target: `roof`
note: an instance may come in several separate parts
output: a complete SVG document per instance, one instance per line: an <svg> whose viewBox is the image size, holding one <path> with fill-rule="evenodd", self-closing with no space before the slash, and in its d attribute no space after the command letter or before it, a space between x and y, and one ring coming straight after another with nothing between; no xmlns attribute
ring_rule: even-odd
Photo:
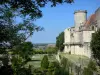
<svg viewBox="0 0 100 75"><path fill-rule="evenodd" d="M94 14L92 14L85 23L84 25L84 29L87 30L88 30L89 26L94 22L95 22L95 19L96 15Z"/></svg>
<svg viewBox="0 0 100 75"><path fill-rule="evenodd" d="M85 26L88 27L91 23L95 21L95 16L97 15L94 14L93 13L85 23Z"/></svg>

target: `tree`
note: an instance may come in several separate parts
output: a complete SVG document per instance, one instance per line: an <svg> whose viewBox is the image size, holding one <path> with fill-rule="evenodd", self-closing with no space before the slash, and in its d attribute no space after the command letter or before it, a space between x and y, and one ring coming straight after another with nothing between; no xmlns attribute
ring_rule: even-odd
<svg viewBox="0 0 100 75"><path fill-rule="evenodd" d="M90 60L88 66L89 69L93 71L97 71L96 62L94 60Z"/></svg>
<svg viewBox="0 0 100 75"><path fill-rule="evenodd" d="M83 71L83 75L93 75L93 73L90 69L85 67Z"/></svg>
<svg viewBox="0 0 100 75"><path fill-rule="evenodd" d="M56 48L57 46L59 50L62 51L63 51L64 47L63 42L64 44L64 32L61 32L56 38Z"/></svg>
<svg viewBox="0 0 100 75"><path fill-rule="evenodd" d="M68 3L72 3L74 1L72 0L1 0L0 3L0 5L4 5L8 8L10 8L14 10L19 13L25 15L23 16L28 16L26 15L30 16L31 19L34 19L42 17L42 11L40 9L41 7L45 7L46 4L50 2L51 2L51 5L52 7L57 5L58 4Z"/></svg>
<svg viewBox="0 0 100 75"><path fill-rule="evenodd" d="M83 75L93 75L93 73L97 71L96 64L93 60L90 60L88 66L84 68L83 73Z"/></svg>
<svg viewBox="0 0 100 75"><path fill-rule="evenodd" d="M14 52L12 53L14 56L12 57L17 58L17 59L21 57L23 63L21 63L21 65L25 65L27 62L30 61L33 54L33 44L31 42L25 42L20 44L20 45L18 45L17 47L15 47L12 50L15 50L11 52ZM17 57L18 56L18 58ZM13 60L12 60L13 61Z"/></svg>
<svg viewBox="0 0 100 75"><path fill-rule="evenodd" d="M93 55L92 53L93 56L96 60L99 66L100 66L100 29L98 30L94 33L93 34L92 39L90 44L90 48L91 48Z"/></svg>
<svg viewBox="0 0 100 75"><path fill-rule="evenodd" d="M61 60L61 75L69 75L69 71L70 63L67 58L63 57Z"/></svg>
<svg viewBox="0 0 100 75"><path fill-rule="evenodd" d="M45 55L42 60L41 63L41 67L45 69L47 69L49 65L49 63L47 55Z"/></svg>
<svg viewBox="0 0 100 75"><path fill-rule="evenodd" d="M42 10L41 12L40 7L43 7L49 2L53 3L50 5L55 6L57 5L55 4L61 4L65 2L70 3L73 1L71 0L1 0L0 3L0 54L5 55L6 55L6 56L8 60L7 63L9 60L9 52L11 52L11 54L15 54L14 58L13 56L12 59L12 64L13 62L12 68L15 69L14 72L15 74L13 75L19 75L20 71L24 70L24 72L26 72L25 69L26 70L22 64L23 62L24 61L28 59L27 57L29 57L30 52L27 52L28 48L30 49L29 51L31 51L31 50L26 43L24 42L35 32L33 31L38 31L44 29L42 28L41 27L34 24L33 21L34 20L38 19L38 18L42 17ZM19 16L22 18L22 23L16 24L15 20L13 19L16 17ZM26 51L24 52L23 50L25 49ZM25 55L23 55L21 54L25 53ZM5 60L5 58L1 59L4 60ZM9 63L5 64L5 65L9 65L7 64ZM17 51L18 49L18 53Z"/></svg>
<svg viewBox="0 0 100 75"><path fill-rule="evenodd" d="M54 72L53 73L55 73L53 75L69 75L69 73L65 64L66 64L66 60L65 60L65 63L60 64L58 61L54 61L54 62L52 62L52 67L54 69ZM63 60L64 61L64 60ZM65 68L66 67L66 68Z"/></svg>
<svg viewBox="0 0 100 75"><path fill-rule="evenodd" d="M13 10L11 10L8 8L6 8L0 7L1 11L0 12L0 53L2 56L1 58L0 56L0 61L2 61L4 66L5 67L10 67L8 66L10 61L12 63L10 68L12 68L14 72L14 75L20 75L18 74L22 72L19 72L21 69L22 71L23 72L26 73L26 71L23 71L23 70L27 69L23 66L29 61L30 61L30 58L33 52L33 46L31 42L26 42L26 41L29 37L30 36L36 31L37 31L41 28L39 28L30 21L31 20L24 19L22 23L17 24L14 22L14 18L15 16L13 12ZM4 68L6 69L8 68ZM12 58L9 58L10 57Z"/></svg>

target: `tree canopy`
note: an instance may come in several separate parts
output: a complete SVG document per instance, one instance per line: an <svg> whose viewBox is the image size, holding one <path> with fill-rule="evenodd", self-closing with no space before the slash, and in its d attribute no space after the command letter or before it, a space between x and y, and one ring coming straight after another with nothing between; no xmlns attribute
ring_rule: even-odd
<svg viewBox="0 0 100 75"><path fill-rule="evenodd" d="M64 44L64 32L61 32L56 38L56 48L57 46L59 50L62 51L63 51L64 47L63 42Z"/></svg>
<svg viewBox="0 0 100 75"><path fill-rule="evenodd" d="M27 15L32 19L36 19L42 17L42 11L40 9L41 7L45 7L47 3L51 2L51 5L52 7L57 5L58 4L68 3L72 3L74 1L72 0L1 0L0 3L0 5L4 5L5 7L10 8L14 10L19 14L21 15L21 14L25 16L27 16Z"/></svg>
<svg viewBox="0 0 100 75"><path fill-rule="evenodd" d="M27 19L23 19L23 22L22 23L18 23L16 24L14 20L14 19L17 15L12 12L14 11L9 9L11 8L8 8L0 6L0 55L3 55L1 56L3 57L0 56L0 61L4 62L2 64L7 67L7 64L8 66L10 61L11 63L10 65L12 66L9 68L12 68L14 72L15 75L19 75L18 72L21 73L19 72L22 68L29 60L30 61L32 53L33 53L33 44L30 42L26 42L27 38L28 38L36 31L41 30L41 28L40 28L29 20ZM23 69L27 69L25 68L23 68ZM1 67L1 63L0 65Z"/></svg>
<svg viewBox="0 0 100 75"><path fill-rule="evenodd" d="M100 28L99 30L94 33L93 32L92 39L90 45L92 52L93 57L95 58L99 65L100 65Z"/></svg>
<svg viewBox="0 0 100 75"><path fill-rule="evenodd" d="M9 48L7 49L11 48L10 49L15 46L20 44L21 43L26 41L28 37L32 35L36 29L37 31L42 29L37 26L33 24L35 23L33 23L28 20L23 20L23 23L15 24L13 18L15 17L12 10L9 10L9 8L4 8L0 7L0 9L3 11L0 11L1 12L0 15L0 51L1 53L5 51L1 51L6 48L6 49Z"/></svg>
<svg viewBox="0 0 100 75"><path fill-rule="evenodd" d="M32 55L33 51L32 47L33 47L31 42L26 42L26 41L35 31L39 31L43 30L43 28L39 26L38 26L33 23L34 21L35 20L42 17L42 11L40 9L41 7L45 7L45 5L49 2L51 2L51 6L56 6L58 4L67 3L71 3L74 1L72 0L1 0L0 3L0 54L2 55L6 55L3 58L3 59L0 57L0 61L2 59L2 61L7 62L6 64L2 64L7 67L9 60L11 63L11 67L9 68L12 68L14 72L14 75L18 75L25 74L31 75L30 72L26 73L28 71L24 66L29 60L30 62L30 56ZM15 20L16 17L18 17L22 18L22 22L20 23L16 23ZM6 59L7 59L7 61L3 61ZM10 57L11 55L11 59Z"/></svg>

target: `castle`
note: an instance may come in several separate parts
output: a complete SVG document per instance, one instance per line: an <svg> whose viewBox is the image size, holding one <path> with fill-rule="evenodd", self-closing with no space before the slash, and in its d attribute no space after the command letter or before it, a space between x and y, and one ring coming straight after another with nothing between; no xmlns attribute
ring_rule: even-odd
<svg viewBox="0 0 100 75"><path fill-rule="evenodd" d="M90 44L92 36L95 31L97 31L98 28L100 28L100 7L94 12L96 13L92 14L87 20L87 11L85 10L79 10L74 12L74 27L68 28L64 30L64 52L67 53L79 55L83 55L88 57L90 58L92 53L90 49Z"/></svg>

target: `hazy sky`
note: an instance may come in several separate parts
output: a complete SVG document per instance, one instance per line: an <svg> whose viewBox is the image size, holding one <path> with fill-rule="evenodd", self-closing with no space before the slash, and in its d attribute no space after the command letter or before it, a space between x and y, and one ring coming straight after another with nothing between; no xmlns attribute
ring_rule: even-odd
<svg viewBox="0 0 100 75"><path fill-rule="evenodd" d="M100 0L74 0L76 1L72 4L66 4L58 5L55 7L50 7L49 3L45 8L43 8L41 9L43 14L43 17L39 19L37 19L34 23L37 25L41 26L45 28L45 30L40 32L35 32L32 37L31 36L28 40L32 41L34 43L55 43L56 41L56 36L58 36L60 32L64 31L64 29L67 29L65 28L70 27L74 25L74 14L73 14L75 10L87 10L88 13L87 14L88 16L86 17L88 17L95 12L95 11L99 6L100 8Z"/></svg>

